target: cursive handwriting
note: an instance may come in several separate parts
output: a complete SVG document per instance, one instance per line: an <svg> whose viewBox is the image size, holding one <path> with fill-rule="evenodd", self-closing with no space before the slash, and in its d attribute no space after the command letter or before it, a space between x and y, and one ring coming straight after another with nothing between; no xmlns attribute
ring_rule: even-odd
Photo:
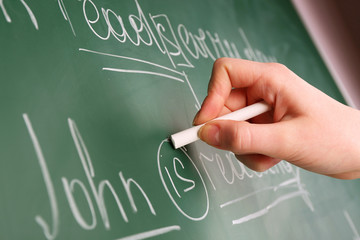
<svg viewBox="0 0 360 240"><path fill-rule="evenodd" d="M30 120L27 114L23 114L23 118L25 122L28 131L35 150L41 170L42 174L44 180L50 203L52 218L52 229L50 229L49 225L41 216L37 215L35 218L36 222L42 227L45 237L50 240L55 239L58 233L59 227L59 213L57 201L52 180L51 179L50 175L40 144L36 135L34 131Z"/></svg>
<svg viewBox="0 0 360 240"><path fill-rule="evenodd" d="M0 7L6 20L6 21L10 23L11 21L11 19L8 13L7 12L5 7L4 4L3 0L0 0Z"/></svg>
<svg viewBox="0 0 360 240"><path fill-rule="evenodd" d="M118 67L101 66L101 70L119 73L148 75L186 86L193 96L195 109L200 110L201 104L186 72L187 69L196 68L196 61L204 59L214 60L220 57L233 57L265 62L276 62L276 58L265 54L252 46L242 28L238 28L239 39L243 42L243 48L213 32L200 28L195 32L190 32L184 24L174 25L166 14L153 14L144 12L138 1L134 0L137 12L123 16L116 10L100 6L104 2L92 0L82 0L82 12L86 23L94 37L103 41L114 40L119 44L127 43L135 47L153 47L168 60L170 67L148 60L82 48L77 49L81 52L128 62L151 68L151 71L135 67L131 69ZM266 203L248 214L239 213L239 217L229 222L235 226L263 216L275 207L288 200L299 197L303 199L307 207L314 210L307 191L301 182L299 171L285 161L262 173L251 171L236 159L233 153L227 152L215 153L199 152L198 156L191 157L184 147L176 151L167 149L169 140L165 139L159 145L157 155L157 165L161 182L171 202L181 215L193 221L202 221L208 216L210 205L209 189L215 192L225 185L229 187L248 179L259 179L271 175L281 178L280 182L270 184L258 189L246 192L236 192L240 195L222 201L218 206L220 210L225 211L227 207L240 203L244 200L254 198L259 194L268 193L270 197ZM102 224L105 231L111 231L114 223L110 221L105 196L115 203L117 213L125 223L130 222L129 214L139 212L137 205L139 201L145 202L146 209L154 218L158 217L152 201L139 182L120 171L117 173L121 189L116 188L108 179L99 180L88 149L75 121L69 118L68 125L72 140L86 180L64 176L56 180L61 182L63 191L73 218L81 229L90 231ZM54 187L53 181L38 139L27 114L22 114L33 144L49 201L51 220L46 221L42 216L36 215L35 219L42 229L46 239L54 239L59 235L61 216L57 202L59 194ZM119 238L119 240L128 240L143 239L181 230L179 225L170 225ZM76 34L63 0L56 1L64 18L69 24L74 37ZM38 29L37 19L24 0L20 0L27 11L34 26ZM0 0L0 6L7 22L12 22L5 8L4 1ZM120 189L126 197L120 198ZM196 198L196 207L192 204ZM89 214L84 214L84 209Z"/></svg>
<svg viewBox="0 0 360 240"><path fill-rule="evenodd" d="M61 12L65 20L68 21L69 24L71 29L74 36L76 36L76 34L72 23L66 8L64 4L63 0L58 0L58 4Z"/></svg>
<svg viewBox="0 0 360 240"><path fill-rule="evenodd" d="M127 17L130 27L126 27L124 17L118 14L114 10L107 8L99 7L91 0L84 0L83 5L83 12L84 18L92 33L101 40L109 40L111 37L121 43L129 42L137 47L141 45L150 46L155 46L163 54L167 56L173 68L183 67L194 68L194 65L189 56L197 60L201 58L210 59L214 60L220 57L233 57L242 58L235 43L234 43L220 37L217 33L212 33L199 28L197 34L189 32L184 24L180 24L175 28L166 14L145 14L137 0L134 0L137 10L137 14L129 14ZM239 33L245 45L244 52L245 56L250 60L269 62L276 62L276 58L272 56L267 56L259 50L252 47L243 30L239 27ZM107 29L99 28L105 24Z"/></svg>
<svg viewBox="0 0 360 240"><path fill-rule="evenodd" d="M199 28L196 34L188 31L184 24L180 24L176 27L173 26L169 18L166 14L160 14L154 15L145 13L137 0L134 0L137 10L136 14L130 14L126 17L119 14L114 10L108 8L98 7L93 0L83 0L83 12L84 18L91 32L98 38L105 41L113 38L122 44L128 42L137 47L143 45L148 47L153 46L169 59L172 67L166 67L155 62L137 58L92 50L79 47L79 51L99 55L115 58L156 67L156 71L149 71L134 69L118 68L103 66L101 70L120 73L150 75L165 79L172 80L186 84L195 100L195 107L198 111L201 106L200 102L185 71L176 70L180 67L187 68L196 68L193 60L208 59L214 60L220 57L234 57L241 58L238 48L234 43L220 37L218 33L212 33L209 31ZM267 56L257 49L252 47L244 31L240 27L238 31L242 40L245 45L243 52L246 57L251 60L267 62L276 62L276 58L272 56ZM126 26L125 21L129 22ZM102 28L105 24L106 28Z"/></svg>
<svg viewBox="0 0 360 240"><path fill-rule="evenodd" d="M36 30L39 30L39 28L37 20L33 12L29 6L25 1L26 0L20 0L20 1L26 10ZM9 23L13 22L12 21L9 14L8 13L6 9L4 4L4 0L0 0L0 7L2 11L6 21Z"/></svg>
<svg viewBox="0 0 360 240"><path fill-rule="evenodd" d="M157 155L157 162L160 179L161 179L163 186L172 202L179 212L190 220L197 221L204 220L208 213L210 202L208 191L202 175L192 159L183 148L175 152L170 145L168 139L164 139L159 145ZM191 176L186 176L179 174L178 165L180 165L182 169L185 169L185 162L187 166L185 171ZM192 208L188 208L189 205L192 206L193 199L197 199L196 202L197 207L196 211ZM179 191L177 186L182 186L182 191ZM173 174L169 174L171 170ZM172 194L174 190L175 194ZM164 172L165 169L166 175Z"/></svg>
<svg viewBox="0 0 360 240"><path fill-rule="evenodd" d="M72 119L68 119L68 123L70 132L87 180L87 183L75 178L70 180L65 177L61 178L64 190L69 206L74 218L81 228L85 230L93 230L98 224L96 206L100 214L103 223L106 230L110 230L110 222L107 211L104 196L106 190L110 192L118 207L120 214L125 222L129 222L126 211L117 193L109 180L101 180L97 185L94 179L95 172L89 152L81 135L75 123ZM49 200L52 219L52 224L48 223L44 218L38 215L35 218L36 222L40 225L46 238L50 240L54 239L58 236L60 229L61 216L57 202L57 196L51 175L41 148L40 143L36 135L30 120L27 114L23 114L23 118L33 144L45 185ZM152 215L156 217L156 212L147 194L137 181L132 178L125 178L124 173L120 170L119 177L133 213L137 213L138 209L133 194L134 190L142 196ZM118 240L128 240L143 239L168 233L172 231L177 231L181 229L179 225L172 225L151 230L120 238ZM90 219L85 219L78 207L75 191L80 191L85 197L90 214ZM91 196L95 199L95 204L92 200Z"/></svg>

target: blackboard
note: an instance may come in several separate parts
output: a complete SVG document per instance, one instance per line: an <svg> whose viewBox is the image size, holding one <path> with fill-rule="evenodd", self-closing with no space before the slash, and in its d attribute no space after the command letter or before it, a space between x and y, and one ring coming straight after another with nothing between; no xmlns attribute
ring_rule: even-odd
<svg viewBox="0 0 360 240"><path fill-rule="evenodd" d="M181 1L137 0L88 0L70 1L0 0L0 239L271 239L359 239L360 223L360 182L336 180L304 171L284 162L264 173L253 172L238 162L231 153L215 150L200 142L175 151L166 139L171 134L191 126L192 119L205 96L212 65L215 59L223 56L282 63L313 85L340 101L344 100L289 1L243 0L185 0Z"/></svg>

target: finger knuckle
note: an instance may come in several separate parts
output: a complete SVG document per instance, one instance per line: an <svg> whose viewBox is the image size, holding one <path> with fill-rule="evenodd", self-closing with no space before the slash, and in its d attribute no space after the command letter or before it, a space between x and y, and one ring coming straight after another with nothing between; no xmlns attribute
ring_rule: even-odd
<svg viewBox="0 0 360 240"><path fill-rule="evenodd" d="M243 124L239 125L237 125L232 133L229 144L230 148L234 151L239 154L242 154L247 153L250 148L252 140L251 132L247 126Z"/></svg>
<svg viewBox="0 0 360 240"><path fill-rule="evenodd" d="M228 63L229 59L230 58L222 57L220 58L219 58L215 60L213 66L214 64L214 68L223 68Z"/></svg>
<svg viewBox="0 0 360 240"><path fill-rule="evenodd" d="M289 69L283 64L274 62L272 63L268 63L268 66L272 69L278 72L282 72L281 73L289 71Z"/></svg>
<svg viewBox="0 0 360 240"><path fill-rule="evenodd" d="M291 72L286 66L280 63L268 63L268 70L265 72L268 74L269 78L275 81L275 80L279 78L279 76L288 76L289 72Z"/></svg>

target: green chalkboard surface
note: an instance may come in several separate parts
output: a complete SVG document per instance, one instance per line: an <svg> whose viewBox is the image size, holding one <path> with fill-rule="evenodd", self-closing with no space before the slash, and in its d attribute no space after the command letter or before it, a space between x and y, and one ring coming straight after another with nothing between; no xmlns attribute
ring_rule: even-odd
<svg viewBox="0 0 360 240"><path fill-rule="evenodd" d="M344 100L312 43L293 7L287 0L184 0L180 1L140 0L0 0L0 239L200 239L359 239L360 225L360 180L342 181L310 173L283 162L264 173L253 172L239 163L231 153L216 150L200 142L175 151L166 139L171 134L191 126L192 120L206 94L207 85L214 60L223 56L282 63L313 85L340 101Z"/></svg>

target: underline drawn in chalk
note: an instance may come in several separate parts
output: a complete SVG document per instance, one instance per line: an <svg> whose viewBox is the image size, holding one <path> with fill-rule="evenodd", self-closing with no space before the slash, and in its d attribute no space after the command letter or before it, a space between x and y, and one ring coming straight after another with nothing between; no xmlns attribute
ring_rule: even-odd
<svg viewBox="0 0 360 240"><path fill-rule="evenodd" d="M103 67L102 70L104 71L108 71L122 73L139 74L148 75L152 75L168 79L178 81L176 82L186 83L189 88L191 93L195 100L195 107L198 111L200 109L201 105L195 92L193 89L185 71L181 72L165 66L152 62L140 59L124 56L107 53L92 50L81 48L79 48L79 51L105 56L122 59L138 63L144 64L150 66L155 67L160 71L149 71L130 69L117 68ZM163 73L159 70L165 70L170 73Z"/></svg>
<svg viewBox="0 0 360 240"><path fill-rule="evenodd" d="M41 146L28 115L25 113L22 115L38 160L47 192L52 216L51 220L47 221L40 215L36 215L35 220L41 227L47 240L53 240L57 238L60 227L60 213L57 202L54 185L51 177L51 173L48 168ZM94 229L97 225L97 219L92 201L90 198L90 193L84 183L78 179L72 179L69 181L66 177L62 177L62 181L64 184L64 188L67 199L71 194L69 205L75 219L84 230L89 230ZM85 172L87 178L91 178L95 177L95 172L88 150L74 121L68 118L69 128ZM131 186L136 188L143 196L149 207L149 209L154 216L156 215L155 211L148 197L139 184L132 178L125 178L122 172L119 172L119 176L123 185L134 213L138 212L134 199L131 193ZM156 228L116 239L117 240L141 240L169 233L173 231L179 231L182 229L177 225L170 225L168 226ZM89 205L92 220L89 224L82 216L81 213L77 208L76 200L72 194L74 190L75 185L82 190ZM108 180L101 180L97 188L91 181L91 189L93 186L95 191L98 190L100 195L94 195L96 204L98 206L100 213L106 210L103 200L97 201L98 200L103 199L103 183L108 184L109 190L113 193L114 189ZM109 230L110 226L107 216L104 219L102 214L102 218L105 228ZM120 202L115 201L119 204Z"/></svg>
<svg viewBox="0 0 360 240"><path fill-rule="evenodd" d="M172 225L174 226L170 226L152 230L145 232L136 234L126 237L115 239L118 240L140 240L149 238L161 235L168 233L172 231L177 231L181 230L180 226L176 225Z"/></svg>
<svg viewBox="0 0 360 240"><path fill-rule="evenodd" d="M171 68L169 68L165 66L159 64L144 60L130 57L112 54L97 51L81 48L79 48L79 51L86 52L99 55L111 57L118 58L135 62L140 63L141 63L155 67L159 69L165 70L176 74L177 75L182 76L185 74L182 72L180 72ZM184 82L184 80L181 80L181 82Z"/></svg>
<svg viewBox="0 0 360 240"><path fill-rule="evenodd" d="M271 203L264 208L257 211L253 213L248 215L232 221L233 225L244 223L257 218L263 216L269 212L270 210L271 209L275 207L284 201L297 197L303 196L304 194L308 194L307 192L303 191L297 191L279 197L276 199Z"/></svg>
<svg viewBox="0 0 360 240"><path fill-rule="evenodd" d="M147 75L153 75L166 78L169 79L176 80L174 81L185 82L181 79L176 77L174 77L170 75L161 73L149 71L137 70L126 69L112 68L102 68L102 70L107 71L117 72L126 73L144 74Z"/></svg>
<svg viewBox="0 0 360 240"><path fill-rule="evenodd" d="M224 203L220 205L220 208L223 208L239 202L248 198L256 195L263 192L271 191L275 192L283 188L294 188L298 187L293 183L295 183L295 179L290 179L290 182L289 180L285 181L286 183L287 184L280 183L279 185L266 187L255 191L247 194L243 196L232 200Z"/></svg>
<svg viewBox="0 0 360 240"><path fill-rule="evenodd" d="M273 186L266 187L247 194L243 196L224 203L220 205L220 209L240 202L248 198L255 196L260 193L265 192L271 191L275 192L282 189L287 188L297 188L295 191L285 194L277 198L269 204L263 208L259 210L237 219L233 220L232 223L234 225L241 224L260 217L266 215L270 210L278 205L283 202L290 199L298 197L302 197L305 203L310 209L312 211L314 211L314 208L309 198L309 192L305 190L303 185L300 181L300 173L297 167L294 178L289 179L280 183L280 184Z"/></svg>
<svg viewBox="0 0 360 240"><path fill-rule="evenodd" d="M110 9L102 8L102 16L99 8L91 0L85 1L83 10L85 18L91 31L101 40L108 40L111 36L121 44L127 42L137 47L141 45L152 46L156 45L160 53L168 57L172 67L168 67L152 62L128 56L124 56L87 49L79 48L79 51L87 53L115 58L132 63L131 68L123 67L101 66L101 71L115 72L125 74L151 75L161 79L166 79L186 84L195 100L194 107L199 110L201 105L195 92L185 71L178 71L177 67L195 68L191 61L186 53L190 54L195 61L201 58L214 60L222 56L235 57L241 58L235 43L220 38L217 33L212 34L199 28L198 34L189 32L183 24L178 25L177 32L174 29L167 15L163 14L153 15L144 13L137 0L135 0L138 15L130 14L127 18L137 21L144 31L139 31L133 27L128 29L121 23L120 28L117 24L118 29L114 29L114 25L109 21L109 13L113 14L120 20L121 16ZM266 191L279 191L284 189L288 192L282 194L278 193L268 202L252 213L239 217L232 221L233 225L240 224L265 215L272 209L286 201L295 198L302 198L310 210L314 211L314 208L309 197L309 193L304 187L300 180L299 171L298 169L289 173L295 175L277 185L265 187L261 189L222 204L221 208L237 203L243 200L254 196L259 193ZM172 178L168 166L163 166L163 173L159 171L164 187L175 206L182 214L192 220L201 220L205 218L209 209L209 202L206 203L206 211L204 215L196 219L184 212L175 200L175 198L182 199L182 190L191 192L192 187L178 191ZM250 44L244 31L239 27L239 33L245 45L244 53L249 60L255 60L265 62L276 62L276 58L271 56L266 56L259 50L253 48ZM93 26L100 24L100 17L105 19L108 29L106 32L99 32L95 31ZM168 186L173 188L173 197L164 181L162 174L169 178ZM96 17L90 18L85 7L88 2L88 8L95 12ZM161 146L168 140L164 140L159 146L158 155L158 160L163 157L160 153ZM208 172L204 169L214 189L216 190L215 186ZM137 39L131 37L128 33L130 31L135 31ZM147 19L148 17L157 31L153 31ZM144 69L143 66L152 68L150 70ZM177 174L177 180L181 178ZM204 188L207 194L206 184ZM172 50L168 50L169 45ZM176 175L176 166L174 169ZM117 34L120 32L124 34Z"/></svg>
<svg viewBox="0 0 360 240"><path fill-rule="evenodd" d="M359 233L356 228L354 223L349 214L345 209L343 212L343 213L345 216L345 217L347 220L354 235L353 238L353 240L360 240L360 236Z"/></svg>

